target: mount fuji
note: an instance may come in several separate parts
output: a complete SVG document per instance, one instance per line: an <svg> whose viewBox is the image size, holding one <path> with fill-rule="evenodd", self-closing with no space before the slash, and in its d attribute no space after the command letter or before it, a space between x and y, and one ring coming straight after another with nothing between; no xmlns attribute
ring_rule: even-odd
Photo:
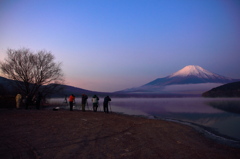
<svg viewBox="0 0 240 159"><path fill-rule="evenodd" d="M219 75L206 70L199 66L195 65L188 65L190 66L186 66L180 70L170 75L163 78L158 78L146 84L139 87L128 89L121 91L121 93L134 93L134 94L138 93L138 94L142 93L147 94L145 93L160 94L192 94L199 95L208 90L214 87L220 86L220 85L233 82L240 81L240 79L234 79Z"/></svg>
<svg viewBox="0 0 240 159"><path fill-rule="evenodd" d="M164 78L159 78L151 82L146 84L146 86L149 85L159 85L157 86L164 85L183 84L187 84L206 83L228 83L233 82L236 80L226 77L216 74L210 72L206 70L199 66L193 65L189 65L178 71Z"/></svg>

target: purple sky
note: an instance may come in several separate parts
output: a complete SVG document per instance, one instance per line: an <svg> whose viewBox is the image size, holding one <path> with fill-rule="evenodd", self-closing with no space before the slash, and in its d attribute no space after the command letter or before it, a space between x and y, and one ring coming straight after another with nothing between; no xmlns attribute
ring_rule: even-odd
<svg viewBox="0 0 240 159"><path fill-rule="evenodd" d="M62 68L65 74L66 84L86 89L98 91L116 91L128 88L140 86L149 82L157 78L164 77L172 73L177 71L187 65L198 65L212 72L229 77L236 78L240 78L240 0L234 0L134 0L64 0L0 0L0 55L1 61L6 55L7 48L16 49L24 47L29 48L34 51L44 49L52 52L55 56L56 60L63 63Z"/></svg>

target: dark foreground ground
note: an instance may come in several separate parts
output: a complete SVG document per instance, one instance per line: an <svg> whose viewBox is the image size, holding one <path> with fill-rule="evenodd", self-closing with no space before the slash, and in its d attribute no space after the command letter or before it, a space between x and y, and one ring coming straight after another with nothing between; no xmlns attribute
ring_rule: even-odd
<svg viewBox="0 0 240 159"><path fill-rule="evenodd" d="M6 110L0 110L0 159L16 158L29 159L27 158L58 159L71 159L75 158L82 159L99 159L97 158L108 159L122 158L151 159L157 158L166 159L220 159L240 159L240 148L234 148L219 144L207 138L192 128L187 126L171 122L121 115L113 113L109 114L105 114L101 112L88 112L61 110L57 111L47 110Z"/></svg>

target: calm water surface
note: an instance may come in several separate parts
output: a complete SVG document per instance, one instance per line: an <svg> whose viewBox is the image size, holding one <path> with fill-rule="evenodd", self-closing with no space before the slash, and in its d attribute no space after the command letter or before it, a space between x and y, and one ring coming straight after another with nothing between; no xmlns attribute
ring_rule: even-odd
<svg viewBox="0 0 240 159"><path fill-rule="evenodd" d="M136 115L145 116L151 118L156 118L179 121L192 124L197 125L206 129L210 130L216 134L239 141L240 141L240 98L200 98L194 97L196 98L112 98L112 101L110 103L111 110L114 112L122 113L130 115ZM75 109L81 109L80 107L81 99L77 97L76 102ZM102 106L103 98L100 98L100 105L99 110L103 111ZM88 98L89 109L92 109L92 104Z"/></svg>

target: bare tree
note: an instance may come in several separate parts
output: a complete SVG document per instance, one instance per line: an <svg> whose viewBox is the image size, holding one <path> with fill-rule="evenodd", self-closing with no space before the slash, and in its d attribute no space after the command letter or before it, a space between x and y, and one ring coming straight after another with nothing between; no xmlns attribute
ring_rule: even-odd
<svg viewBox="0 0 240 159"><path fill-rule="evenodd" d="M51 93L56 90L58 85L63 83L63 74L61 68L61 63L54 63L54 56L49 52L44 50L36 52L36 54L28 49L24 48L19 50L7 49L7 57L4 62L0 62L0 68L2 72L6 77L15 81L15 88L19 91L26 95L34 95L39 91Z"/></svg>

